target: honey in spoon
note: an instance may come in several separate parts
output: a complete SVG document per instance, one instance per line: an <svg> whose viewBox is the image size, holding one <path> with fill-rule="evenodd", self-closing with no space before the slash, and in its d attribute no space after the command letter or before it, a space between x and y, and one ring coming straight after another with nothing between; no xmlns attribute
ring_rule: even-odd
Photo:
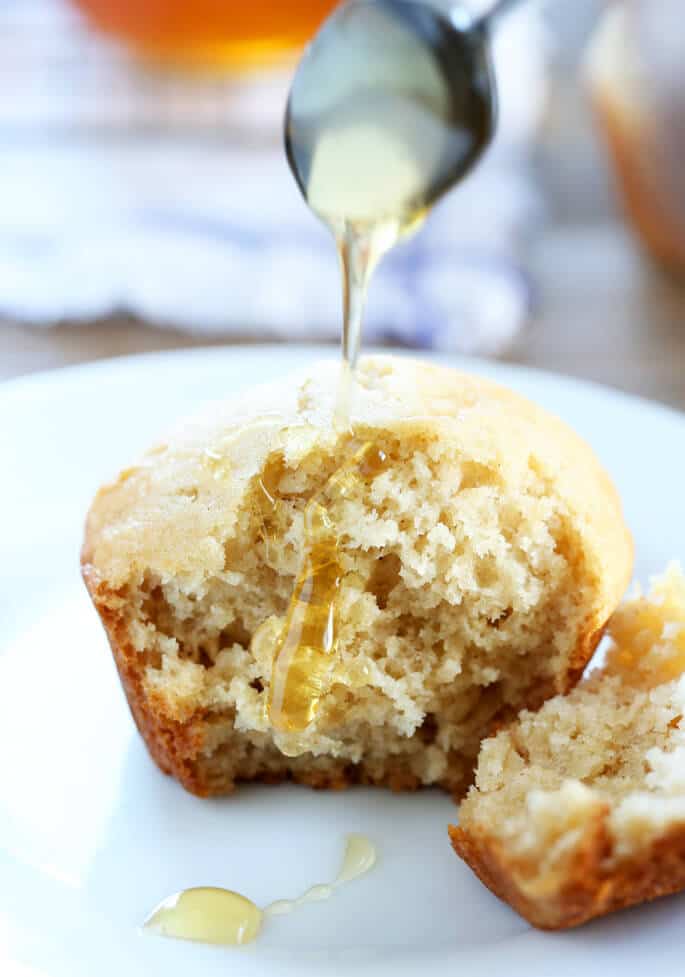
<svg viewBox="0 0 685 977"><path fill-rule="evenodd" d="M350 376L358 358L363 310L370 277L377 262L398 240L415 230L438 199L465 176L491 140L496 114L496 96L485 21L474 24L463 13L447 15L424 3L407 0L354 0L337 8L320 29L300 62L291 89L285 120L285 147L292 172L309 206L332 231L339 251L343 277L343 369L340 422L344 422Z"/></svg>

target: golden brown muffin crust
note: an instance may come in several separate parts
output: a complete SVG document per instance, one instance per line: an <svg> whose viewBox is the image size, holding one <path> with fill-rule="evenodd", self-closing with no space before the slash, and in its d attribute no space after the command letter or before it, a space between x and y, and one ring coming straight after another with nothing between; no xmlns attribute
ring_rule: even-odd
<svg viewBox="0 0 685 977"><path fill-rule="evenodd" d="M576 926L596 916L678 891L685 886L685 725L685 574L673 562L662 576L653 579L649 595L636 594L621 604L609 622L607 647L602 667L591 672L570 694L549 699L537 713L521 712L514 722L481 744L475 783L459 811L459 826L448 828L453 848L486 885L534 925L548 930Z"/></svg>
<svg viewBox="0 0 685 977"><path fill-rule="evenodd" d="M594 918L647 901L679 892L685 887L685 828L678 826L657 839L636 856L621 862L612 868L607 867L611 844L606 824L607 810L598 813L587 827L572 870L561 889L543 896L529 896L515 880L514 861L496 838L476 828L465 829L450 824L448 830L453 848L487 887L533 925L543 930L556 930L576 927Z"/></svg>

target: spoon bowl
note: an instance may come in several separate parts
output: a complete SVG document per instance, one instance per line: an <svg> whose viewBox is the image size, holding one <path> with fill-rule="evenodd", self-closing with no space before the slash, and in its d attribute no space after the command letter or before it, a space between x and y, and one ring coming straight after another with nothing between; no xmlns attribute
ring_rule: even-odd
<svg viewBox="0 0 685 977"><path fill-rule="evenodd" d="M314 212L335 229L344 223L368 226L394 220L400 230L409 230L445 192L464 177L488 146L495 127L497 99L486 25L471 20L461 8L449 14L414 0L353 0L337 8L327 19L303 55L294 78L286 110L285 143L287 158L298 186Z"/></svg>

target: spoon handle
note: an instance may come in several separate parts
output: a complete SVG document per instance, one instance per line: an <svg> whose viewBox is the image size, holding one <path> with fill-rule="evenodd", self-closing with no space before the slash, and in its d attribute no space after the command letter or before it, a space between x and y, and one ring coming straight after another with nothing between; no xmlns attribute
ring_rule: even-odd
<svg viewBox="0 0 685 977"><path fill-rule="evenodd" d="M485 13L478 18L473 25L475 29L486 30L490 30L499 20L503 16L512 8L518 5L523 0L496 0L492 7Z"/></svg>

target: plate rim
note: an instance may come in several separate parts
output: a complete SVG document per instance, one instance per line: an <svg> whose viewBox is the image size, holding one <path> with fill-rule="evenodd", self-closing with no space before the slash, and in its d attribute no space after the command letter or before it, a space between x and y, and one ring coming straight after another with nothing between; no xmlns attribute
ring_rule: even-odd
<svg viewBox="0 0 685 977"><path fill-rule="evenodd" d="M321 969L321 974L383 974L452 973L461 962L469 972L516 977L527 973L531 977L550 973L546 968L554 953L556 975L575 973L583 961L599 974L616 948L616 940L608 937L598 943L594 938L578 942L572 934L564 934L550 945L546 935L528 930L520 936L511 938L507 958L500 958L496 947L483 947L477 959L457 948L427 948L427 955L388 964L379 959L378 964L342 964L336 972L329 966ZM41 394L47 399L65 384L91 381L99 376L121 375L132 369L163 370L166 365L190 360L210 364L212 357L248 356L252 359L263 357L282 357L283 376L297 368L299 358L319 355L331 359L340 355L333 344L234 343L221 346L212 345L112 356L84 363L71 364L15 377L0 382L0 406L6 406L14 400ZM545 388L576 399L585 395L622 411L640 410L648 412L654 420L679 424L685 421L685 412L669 405L598 383L530 366L494 359L464 356L447 352L419 350L394 347L373 347L367 352L422 359L489 376L505 384L520 382L523 387ZM282 961L265 955L263 973L295 972ZM631 943L627 940L620 945L622 962L629 951ZM9 958L10 969L16 963L21 975L22 963ZM304 962L300 967L303 975L313 972ZM665 953L663 966L669 967L670 957ZM572 970L566 970L564 948ZM663 973L678 973L677 968ZM229 961L225 972L232 971ZM73 386L69 394L76 395Z"/></svg>

